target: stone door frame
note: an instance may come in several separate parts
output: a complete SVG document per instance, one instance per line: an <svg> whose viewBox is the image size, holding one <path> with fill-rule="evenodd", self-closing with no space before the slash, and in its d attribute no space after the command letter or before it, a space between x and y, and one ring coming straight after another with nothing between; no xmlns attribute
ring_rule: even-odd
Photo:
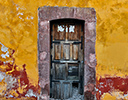
<svg viewBox="0 0 128 100"><path fill-rule="evenodd" d="M51 20L64 19L66 18L71 19L76 19L83 20L85 21L84 28L84 68L84 96L85 100L94 100L95 96L95 86L96 82L95 73L96 60L95 53L95 49L96 31L96 13L94 8L85 8L67 7L50 7L45 6L38 9L38 57L39 81L39 85L41 88L40 100L49 100L50 90L50 22Z"/></svg>

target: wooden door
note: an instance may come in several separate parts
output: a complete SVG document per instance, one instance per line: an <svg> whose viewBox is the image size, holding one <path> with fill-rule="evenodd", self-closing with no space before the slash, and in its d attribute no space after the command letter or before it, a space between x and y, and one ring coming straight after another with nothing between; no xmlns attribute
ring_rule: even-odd
<svg viewBox="0 0 128 100"><path fill-rule="evenodd" d="M83 50L83 45L84 41L83 36L84 33L83 28L83 23L79 22L81 21L71 20L61 20L59 21L55 21L51 22L51 66L50 84L50 90L51 98L60 99L62 100L65 99L72 97L72 92L73 84L76 83L78 84L79 93L82 94L83 92L83 80L84 74L83 76L84 71L83 66L83 57L84 59Z"/></svg>

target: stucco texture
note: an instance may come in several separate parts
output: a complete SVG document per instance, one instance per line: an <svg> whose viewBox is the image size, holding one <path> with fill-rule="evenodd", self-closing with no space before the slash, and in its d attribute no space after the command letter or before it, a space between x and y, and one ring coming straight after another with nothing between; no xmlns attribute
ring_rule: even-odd
<svg viewBox="0 0 128 100"><path fill-rule="evenodd" d="M44 6L56 6L79 7L91 7L95 8L96 12L97 19L96 30L96 54L97 64L96 68L97 86L96 84L97 98L99 100L128 100L128 94L127 96L128 88L127 89L128 81L128 24L128 0L0 0L0 58L0 77L1 75L0 82L0 97L4 99L1 100L7 99L5 97L12 98L16 97L16 99L25 97L27 100L27 96L32 98L30 99L36 99L36 95L40 92L38 81L39 78L38 73L38 64L37 57L38 59L37 50L37 44L38 22L38 8ZM12 82L11 86L9 82ZM30 92L32 92L32 96L31 96Z"/></svg>

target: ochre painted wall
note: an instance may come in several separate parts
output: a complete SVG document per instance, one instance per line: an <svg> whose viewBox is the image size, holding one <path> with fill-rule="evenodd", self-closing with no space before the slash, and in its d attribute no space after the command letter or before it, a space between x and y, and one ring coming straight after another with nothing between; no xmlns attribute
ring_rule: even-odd
<svg viewBox="0 0 128 100"><path fill-rule="evenodd" d="M38 85L38 78L37 49L37 44L38 22L38 8L44 6L57 6L78 7L91 7L95 8L96 12L97 19L96 32L97 36L96 41L96 54L97 64L96 68L97 86L97 98L104 100L128 100L128 94L127 96L128 87L127 89L128 81L128 77L127 79L128 71L128 14L128 0L0 0L0 49L1 47L0 54L0 70L1 74L0 83L0 97L3 98L4 94L11 95L15 97L23 97L27 91L31 89L36 93L40 92ZM15 83L10 86L11 90L8 89L9 81ZM19 84L15 86L14 84Z"/></svg>

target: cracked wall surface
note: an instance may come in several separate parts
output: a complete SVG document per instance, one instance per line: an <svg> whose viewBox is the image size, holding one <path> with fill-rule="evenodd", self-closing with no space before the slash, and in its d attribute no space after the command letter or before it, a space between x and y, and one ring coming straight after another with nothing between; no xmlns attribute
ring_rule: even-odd
<svg viewBox="0 0 128 100"><path fill-rule="evenodd" d="M128 20L128 0L113 0L109 1L103 0L62 0L33 0L0 0L0 40L0 48L4 45L7 49L0 49L0 75L1 75L0 82L0 97L6 100L6 97L11 98L12 96L20 100L22 98L28 100L27 93L33 90L33 96L31 96L31 99L38 99L34 96L40 92L38 85L38 78L37 49L37 39L38 23L37 8L44 6L56 6L79 7L90 7L95 8L96 12L97 19L96 32L97 33L96 40L96 54L97 64L96 68L97 86L96 90L97 92L97 99L108 100L116 100L121 99L128 100L127 92L127 88L128 62L128 24L127 26ZM11 82L12 79L16 81L13 84L11 84L5 80L8 80ZM116 87L116 81L119 81L118 87ZM9 86L14 89L10 90L8 89L8 85ZM16 90L14 87L16 82ZM21 77L26 77L26 81L25 79Z"/></svg>

